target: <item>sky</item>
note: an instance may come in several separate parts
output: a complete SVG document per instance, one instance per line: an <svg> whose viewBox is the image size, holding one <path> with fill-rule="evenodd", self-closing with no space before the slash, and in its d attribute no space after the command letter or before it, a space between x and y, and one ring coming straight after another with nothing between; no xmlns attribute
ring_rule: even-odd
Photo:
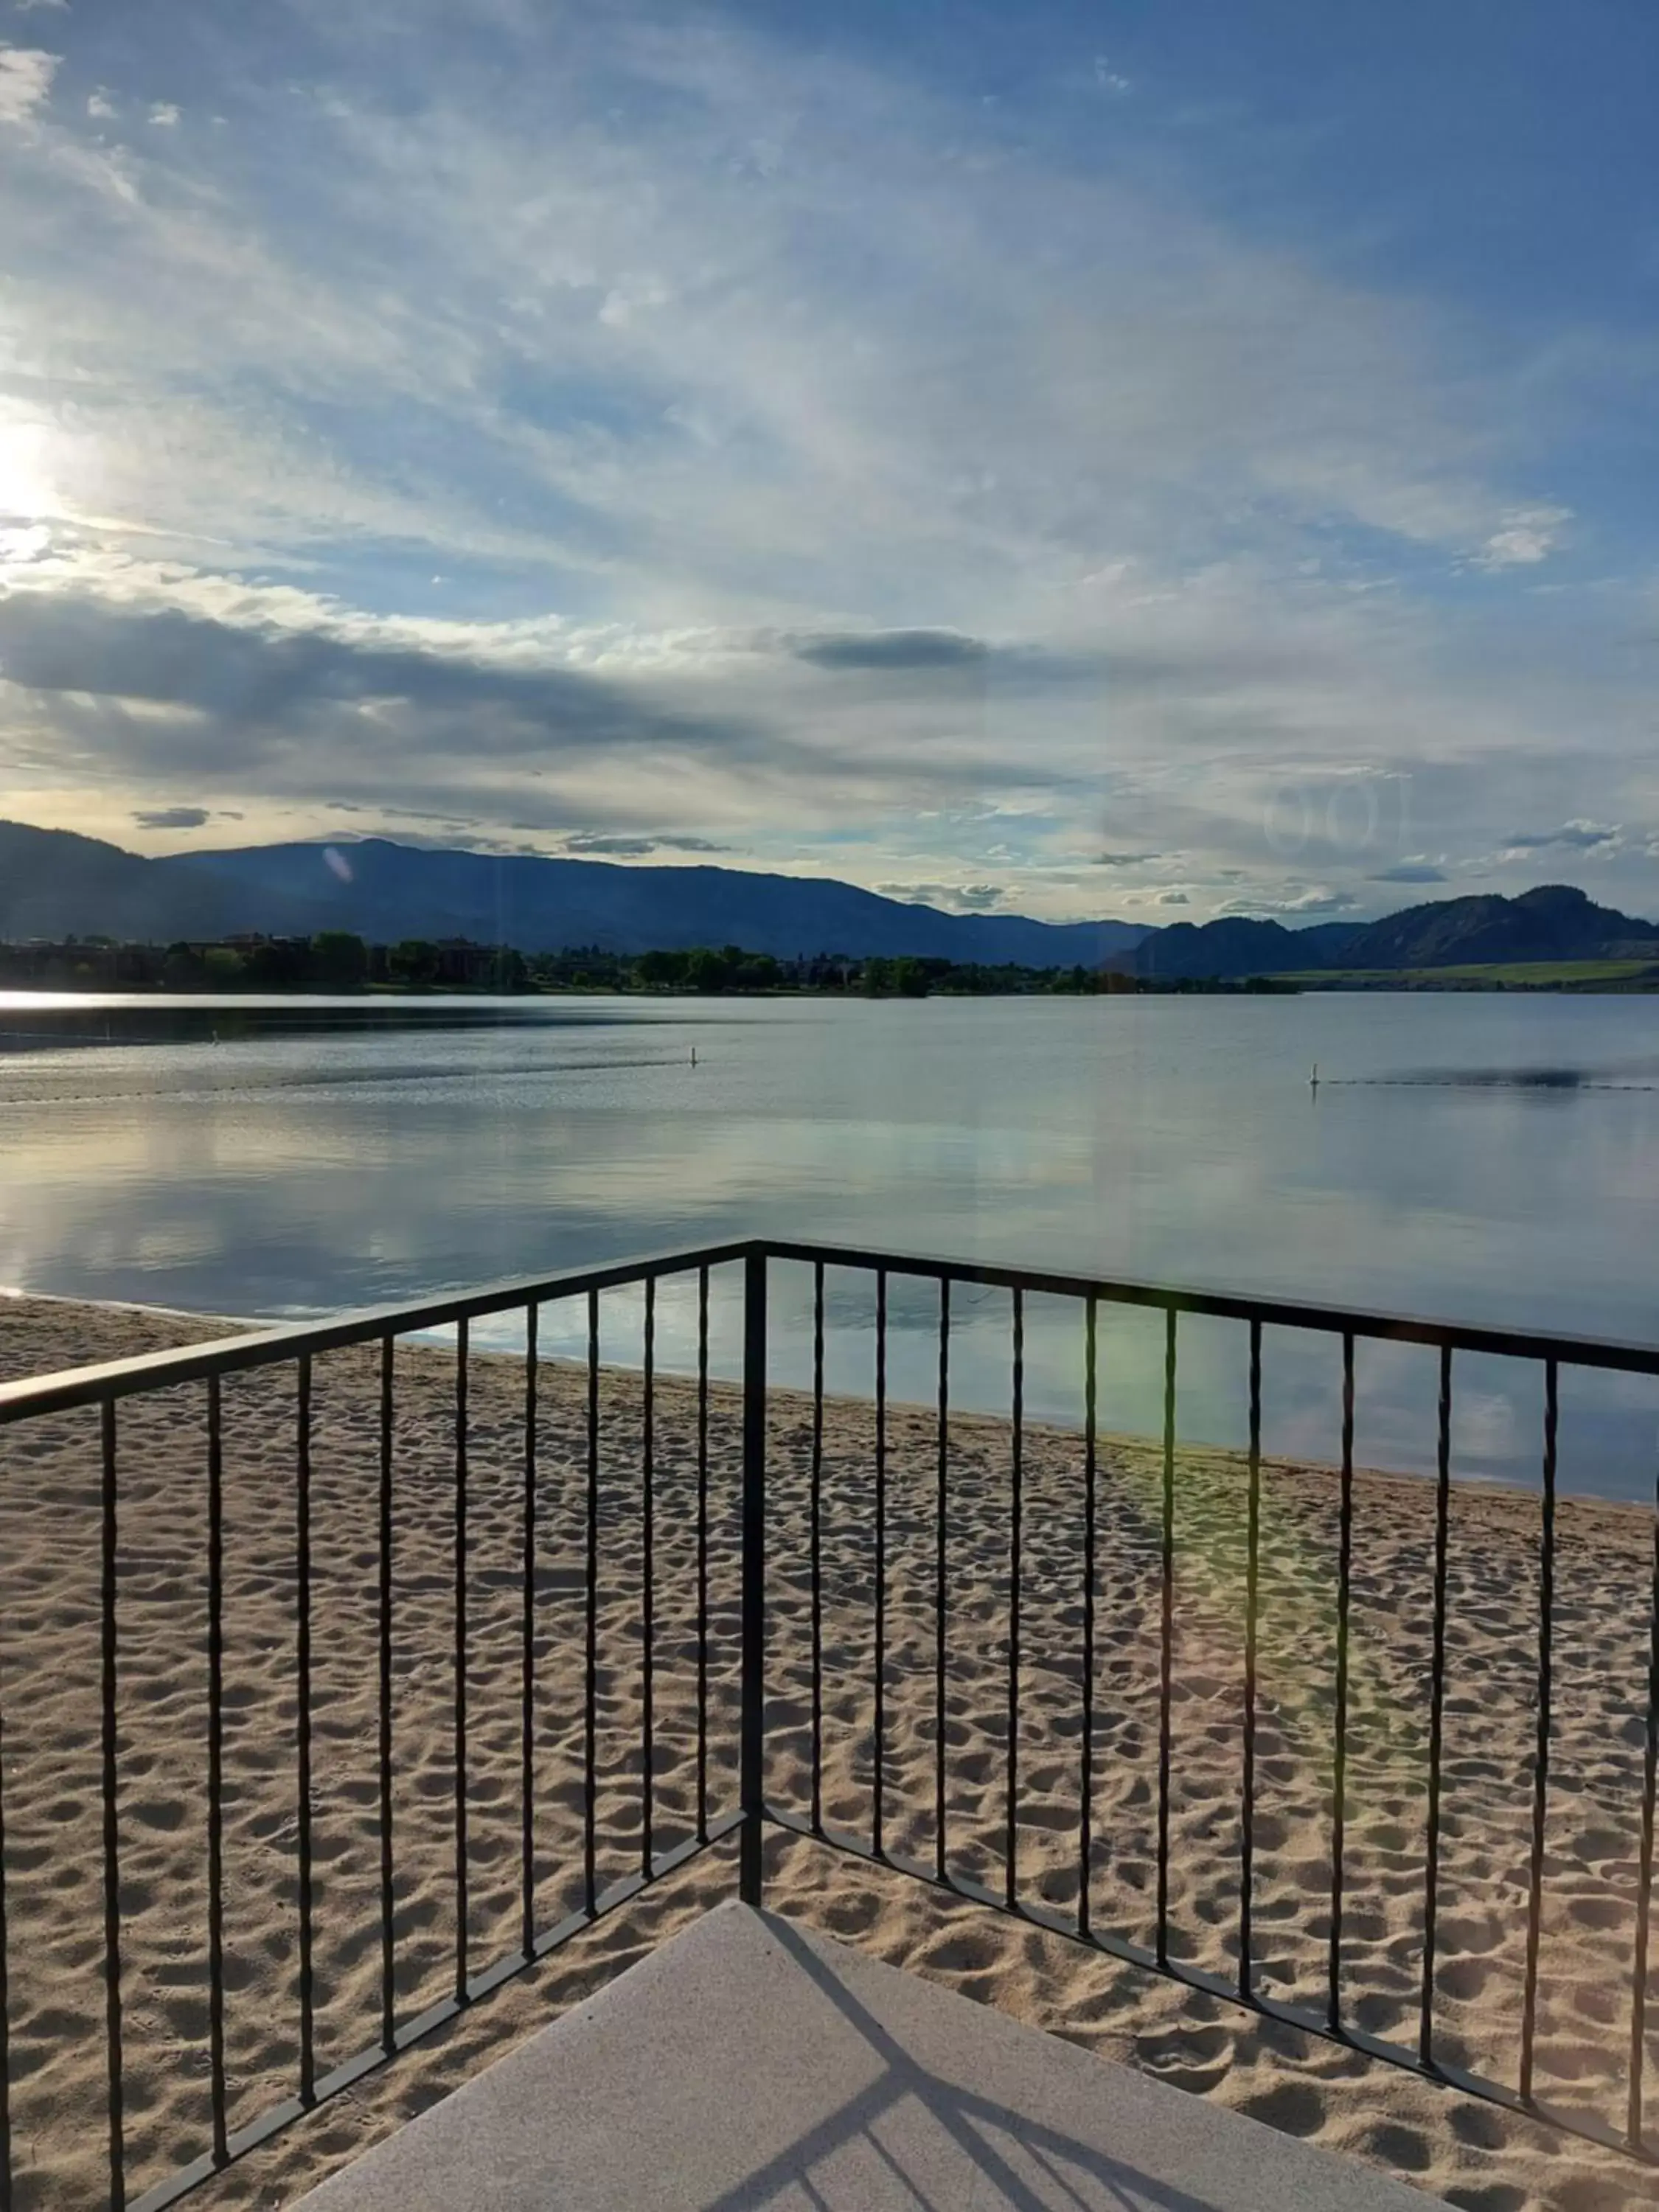
<svg viewBox="0 0 1659 2212"><path fill-rule="evenodd" d="M1425 898L1570 880L1629 912L1659 916L1659 13L1648 0L1151 0L566 7L557 0L0 1L0 813L155 851L362 833L496 850L693 860L839 877L953 909L1142 921L1370 916Z"/></svg>

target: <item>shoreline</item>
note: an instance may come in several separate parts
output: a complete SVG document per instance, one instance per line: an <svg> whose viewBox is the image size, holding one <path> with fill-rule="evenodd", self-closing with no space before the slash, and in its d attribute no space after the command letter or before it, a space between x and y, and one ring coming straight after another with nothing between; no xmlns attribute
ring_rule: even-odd
<svg viewBox="0 0 1659 2212"><path fill-rule="evenodd" d="M81 1308L94 1314L110 1312L153 1317L161 1321L201 1322L223 1327L227 1333L250 1332L281 1325L270 1320L170 1307L143 1301L108 1297L94 1298L74 1294L46 1292L9 1284L0 1284L0 1313L9 1305L17 1307L36 1304L64 1308Z"/></svg>
<svg viewBox="0 0 1659 2212"><path fill-rule="evenodd" d="M89 1298L0 1285L0 1382L33 1378L27 1370L13 1373L5 1358L3 1324L8 1316L26 1320L31 1305L88 1316L89 1337L99 1336L99 1316L118 1316L163 1328L188 1325L172 1342L205 1344L291 1325L298 1328L349 1316L354 1309L329 1310L295 1320L207 1313L129 1300ZM1607 1518L1613 1527L1645 1540L1659 1521L1659 1499L1607 1498L1589 1492L1559 1491L1558 1510ZM1454 1471L1454 1487L1461 1496L1492 1498L1535 1519L1541 1504L1541 1487L1480 1473ZM1399 1486L1402 1494L1418 1503L1436 1486L1434 1474L1355 1462L1355 1483ZM1340 1467L1334 1461L1263 1453L1262 1472L1340 1481ZM1080 1444L1085 1433L1082 1424L1029 1418L1023 1425L1026 1437ZM1247 1454L1238 1447L1186 1437L1178 1438L1178 1449L1247 1469ZM1153 1441L1145 1432L1101 1428L1096 1437L1099 1450L1134 1451L1151 1448ZM399 1334L395 1340L403 1349L445 1358L447 1340L434 1329ZM469 1355L471 1371L493 1362L522 1371L523 1350L475 1346ZM825 1389L823 1401L827 1414L854 1415L871 1408L872 1397ZM932 1402L888 1397L889 1416L933 1424L937 1413ZM1009 1415L975 1408L951 1408L951 1425L979 1425L1006 1430ZM695 1387L695 1373L658 1363L656 1387L672 1394ZM767 1395L776 1404L811 1409L811 1393L798 1386L773 1383ZM586 1373L585 1360L543 1352L538 1366L574 1375ZM623 1361L605 1359L600 1372L618 1381L638 1380L644 1369ZM70 1371L116 1355L101 1352L39 1374ZM736 1382L710 1376L711 1394L736 1391Z"/></svg>

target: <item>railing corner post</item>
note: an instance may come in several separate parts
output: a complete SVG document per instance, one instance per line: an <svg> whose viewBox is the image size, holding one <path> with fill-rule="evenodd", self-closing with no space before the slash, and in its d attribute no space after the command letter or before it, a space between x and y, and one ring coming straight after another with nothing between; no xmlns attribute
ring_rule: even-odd
<svg viewBox="0 0 1659 2212"><path fill-rule="evenodd" d="M739 1894L744 1904L757 1908L762 1903L764 1800L765 1635L765 1462L768 1270L765 1248L755 1244L744 1255L744 1307L741 1689L741 1810Z"/></svg>

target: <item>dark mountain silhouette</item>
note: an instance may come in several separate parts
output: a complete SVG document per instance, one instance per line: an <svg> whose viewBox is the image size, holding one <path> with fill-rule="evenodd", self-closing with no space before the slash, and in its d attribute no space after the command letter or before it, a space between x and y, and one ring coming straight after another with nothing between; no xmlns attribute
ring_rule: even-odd
<svg viewBox="0 0 1659 2212"><path fill-rule="evenodd" d="M1304 973L1322 968L1389 970L1519 962L1589 960L1629 956L1659 957L1659 926L1598 906L1576 887L1548 884L1510 898L1487 894L1422 903L1370 924L1329 923L1289 930L1276 921L1230 917L1203 925L1177 924L1153 934L1127 957L1113 963L1152 980Z"/></svg>
<svg viewBox="0 0 1659 2212"><path fill-rule="evenodd" d="M79 835L0 821L0 939L100 934L162 942L254 930L291 935L341 927L380 942L459 936L536 951L586 944L623 953L731 943L785 957L835 951L854 957L904 955L1038 967L1115 966L1153 980L1231 979L1345 967L1381 971L1462 964L1659 956L1659 926L1598 906L1576 887L1547 884L1512 898L1487 895L1425 902L1370 924L1335 921L1290 929L1275 921L1235 917L1152 931L1115 920L1060 925L1004 915L955 915L892 899L835 880L783 877L713 866L626 866L610 862L404 847L386 840L296 843L145 859Z"/></svg>
<svg viewBox="0 0 1659 2212"><path fill-rule="evenodd" d="M1378 921L1353 938L1334 964L1384 969L1510 962L1595 959L1619 957L1624 951L1659 957L1659 927L1595 904L1582 890L1565 885L1544 885L1509 899L1490 895L1425 902Z"/></svg>
<svg viewBox="0 0 1659 2212"><path fill-rule="evenodd" d="M0 825L0 939L100 934L162 941L255 930L283 934L346 928L376 941L454 937L514 944L527 952L588 944L620 952L730 943L786 957L834 951L853 957L909 955L1038 966L1095 965L1140 941L1145 928L1116 921L1054 925L1013 915L957 915L900 902L833 880L789 878L708 866L625 866L608 862L414 848L377 839L335 845L311 842L143 859L91 839L12 823Z"/></svg>
<svg viewBox="0 0 1659 2212"><path fill-rule="evenodd" d="M1298 957L1313 957L1316 962L1341 964L1341 957L1366 925L1352 922L1336 921L1304 926L1285 933L1291 938Z"/></svg>
<svg viewBox="0 0 1659 2212"><path fill-rule="evenodd" d="M787 957L835 950L855 957L904 954L1039 965L1094 964L1139 941L1146 931L1121 921L1053 925L1015 916L953 915L894 900L838 881L786 877L705 866L627 866L599 861L410 848L378 838L336 846L303 843L170 856L153 865L185 882L202 875L235 884L253 915L271 897L325 912L328 923L382 941L450 935L514 945L527 952L586 944L623 953L731 943Z"/></svg>
<svg viewBox="0 0 1659 2212"><path fill-rule="evenodd" d="M72 833L0 821L0 940L104 934L125 940L168 942L181 939L213 939L248 924L239 887L207 872L173 877L151 861L111 844ZM303 906L273 899L264 927L275 933L297 933L319 926Z"/></svg>
<svg viewBox="0 0 1659 2212"><path fill-rule="evenodd" d="M1158 932L1121 963L1145 978L1170 981L1212 977L1232 979L1316 969L1334 962L1362 925L1323 924L1291 931L1275 921L1230 916L1206 924L1179 923Z"/></svg>

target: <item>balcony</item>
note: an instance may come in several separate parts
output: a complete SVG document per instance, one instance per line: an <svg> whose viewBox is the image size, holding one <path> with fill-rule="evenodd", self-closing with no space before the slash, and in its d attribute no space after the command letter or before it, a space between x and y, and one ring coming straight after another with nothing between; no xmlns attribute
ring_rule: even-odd
<svg viewBox="0 0 1659 2212"><path fill-rule="evenodd" d="M833 1247L744 1243L610 1266L0 1385L8 1651L0 1802L6 1820L4 2203L161 2209L340 2100L465 2017L486 2032L497 1993L659 1891L741 1897L319 2192L319 2210L419 2197L457 2142L520 2142L524 2160L586 2160L592 2204L637 2203L664 2144L696 2160L706 2203L878 2203L872 2172L945 2203L1403 2204L1403 2186L1322 2156L978 2013L800 1931L801 1919L856 1936L896 1887L1090 1963L1089 2027L1144 1975L1191 2003L1166 2039L1197 2075L1224 2014L1322 2041L1364 2084L1393 2069L1614 2154L1638 2186L1656 2157L1643 2092L1656 2052L1650 1947L1659 1661L1653 1514L1566 1496L1560 1478L1563 1381L1659 1374L1659 1351ZM1510 1362L1537 1381L1540 1486L1531 1497L1462 1480L1455 1423L1464 1364ZM1429 1480L1370 1468L1356 1453L1356 1378L1379 1346L1410 1346L1431 1375ZM1276 1457L1263 1443L1276 1346L1289 1332L1328 1352L1334 1417L1328 1462ZM1194 1441L1182 1419L1191 1338L1219 1328L1237 1347L1243 1446ZM1120 1378L1100 1352L1107 1316L1149 1329L1162 1429L1126 1435L1103 1419ZM617 2117L600 2167L535 2087L551 2066ZM1004 1346L1006 1407L961 1402L967 1328ZM1059 1348L1071 1347L1078 1419L1031 1411ZM914 1394L917 1315L927 1309L931 1389Z"/></svg>

